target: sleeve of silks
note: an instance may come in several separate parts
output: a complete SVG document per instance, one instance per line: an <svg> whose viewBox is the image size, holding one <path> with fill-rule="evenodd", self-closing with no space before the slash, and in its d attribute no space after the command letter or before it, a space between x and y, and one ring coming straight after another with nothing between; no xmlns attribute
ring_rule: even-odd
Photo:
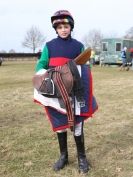
<svg viewBox="0 0 133 177"><path fill-rule="evenodd" d="M49 56L48 51L47 45L45 45L43 49L43 51L40 58L37 63L35 68L36 72L42 69L48 69Z"/></svg>

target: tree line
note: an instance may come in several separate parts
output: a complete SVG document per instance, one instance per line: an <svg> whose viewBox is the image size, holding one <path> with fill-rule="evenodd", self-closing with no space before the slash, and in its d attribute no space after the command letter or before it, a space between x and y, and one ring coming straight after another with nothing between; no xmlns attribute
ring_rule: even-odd
<svg viewBox="0 0 133 177"><path fill-rule="evenodd" d="M22 43L22 46L27 48L31 49L34 54L38 48L42 47L42 46L46 40L46 38L42 32L41 33L40 29L35 26L33 26L29 29L28 29L25 35L24 40ZM83 37L82 41L85 46L86 47L90 47L96 51L101 51L102 43L102 39L106 37L105 36L101 31L96 29L91 29L93 30L89 30L87 34ZM121 36L126 39L130 39L133 40L133 27L131 27L125 34L124 36ZM110 37L116 37L116 34L111 34L107 36ZM15 50L12 49L8 52L11 53L15 53ZM6 51L2 50L0 53L6 53Z"/></svg>

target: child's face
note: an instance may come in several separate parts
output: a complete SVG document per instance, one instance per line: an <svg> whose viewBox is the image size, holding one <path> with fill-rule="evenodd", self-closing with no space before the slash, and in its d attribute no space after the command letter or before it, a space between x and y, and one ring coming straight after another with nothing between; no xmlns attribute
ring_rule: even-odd
<svg viewBox="0 0 133 177"><path fill-rule="evenodd" d="M70 24L59 24L56 29L56 30L58 34L61 38L66 38L70 35L71 31L71 28Z"/></svg>

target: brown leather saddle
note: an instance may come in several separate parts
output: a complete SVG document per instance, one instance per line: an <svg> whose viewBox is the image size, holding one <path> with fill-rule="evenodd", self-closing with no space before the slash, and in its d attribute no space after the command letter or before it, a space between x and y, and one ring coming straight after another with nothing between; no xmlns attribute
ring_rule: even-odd
<svg viewBox="0 0 133 177"><path fill-rule="evenodd" d="M74 124L74 110L72 106L73 105L73 101L72 96L75 100L75 95L80 106L81 107L85 106L85 102L83 96L83 89L81 80L75 61L71 60L71 61L62 66L58 66L54 68L48 69L45 74L39 75L34 75L32 82L33 81L34 88L36 88L40 94L47 97L58 98L59 102L61 107L66 109L67 114L68 118L68 123L72 131Z"/></svg>
<svg viewBox="0 0 133 177"><path fill-rule="evenodd" d="M62 97L61 96L61 94L58 88L57 80L55 76L56 76L55 74L56 72L60 73L62 80L68 94L70 95L72 90L74 81L73 76L68 65L69 64L65 64L59 68L59 67L52 68L47 70L46 73L39 75L34 75L32 80L33 82L33 87L37 89L39 93L47 97L58 98Z"/></svg>

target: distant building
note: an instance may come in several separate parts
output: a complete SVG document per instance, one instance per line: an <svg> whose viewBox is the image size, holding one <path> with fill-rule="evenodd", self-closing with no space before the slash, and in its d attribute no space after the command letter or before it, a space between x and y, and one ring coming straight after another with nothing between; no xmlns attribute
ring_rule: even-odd
<svg viewBox="0 0 133 177"><path fill-rule="evenodd" d="M130 62L130 58L129 49L132 48L133 48L133 40L131 40L120 38L106 38L102 40L102 50L100 54L100 58L106 65L106 63L109 64L117 64L122 63L121 56L121 52L124 47L127 47L127 58L128 62Z"/></svg>

